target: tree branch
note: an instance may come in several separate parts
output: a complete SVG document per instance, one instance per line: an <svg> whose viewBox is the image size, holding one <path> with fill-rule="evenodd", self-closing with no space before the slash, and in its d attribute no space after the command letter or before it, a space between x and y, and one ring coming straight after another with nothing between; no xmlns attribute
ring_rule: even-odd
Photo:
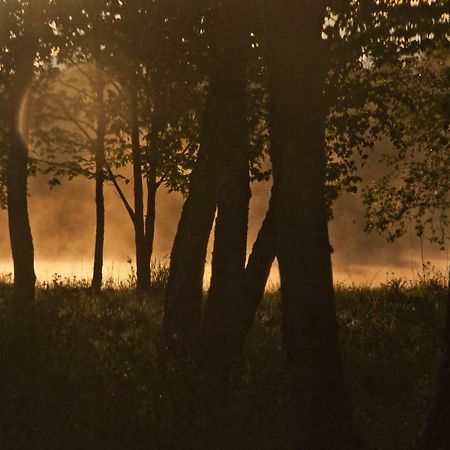
<svg viewBox="0 0 450 450"><path fill-rule="evenodd" d="M96 98L88 93L77 87L71 84L61 80L58 80L58 83L81 94L85 96L93 101L96 101Z"/></svg>
<svg viewBox="0 0 450 450"><path fill-rule="evenodd" d="M116 177L112 171L111 168L107 162L105 162L105 166L107 170L109 177L113 184L128 213L133 223L135 223L135 213L129 203L123 191L117 181Z"/></svg>
<svg viewBox="0 0 450 450"><path fill-rule="evenodd" d="M92 143L94 143L94 139L93 139L82 125L79 120L72 115L66 106L62 101L56 100L57 104L59 105L61 109L68 119L68 120L73 122L76 126L88 140Z"/></svg>

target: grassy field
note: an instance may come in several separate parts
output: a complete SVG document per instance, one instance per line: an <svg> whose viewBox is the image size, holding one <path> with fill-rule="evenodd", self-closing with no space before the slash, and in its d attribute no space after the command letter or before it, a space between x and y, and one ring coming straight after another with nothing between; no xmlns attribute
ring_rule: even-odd
<svg viewBox="0 0 450 450"><path fill-rule="evenodd" d="M220 449L286 450L290 448L287 426L288 395L280 330L280 298L277 292L267 294L244 353L234 373L229 404L221 405L220 426L212 429L202 425L202 416L198 413L195 384L192 368L187 365L181 366L171 359L164 346L160 329L163 301L162 285L147 297L139 297L124 285L119 289L106 289L100 296L91 296L83 284L76 281L67 282L56 277L52 283L39 287L33 335L18 329L10 305L10 286L6 283L0 284L0 449L24 450L28 438L33 441L33 450L145 449L172 450L213 448L205 442L221 442ZM352 287L336 287L341 342L348 384L359 430L372 449L387 450L412 450L431 399L435 375L441 359L446 291L439 279L424 279L414 284L392 279L380 288Z"/></svg>

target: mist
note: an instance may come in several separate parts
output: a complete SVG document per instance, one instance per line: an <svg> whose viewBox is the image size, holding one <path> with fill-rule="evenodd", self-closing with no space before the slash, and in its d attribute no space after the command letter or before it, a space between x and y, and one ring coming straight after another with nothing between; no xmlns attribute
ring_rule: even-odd
<svg viewBox="0 0 450 450"><path fill-rule="evenodd" d="M37 277L40 282L49 281L55 273L62 276L89 279L92 271L95 222L94 182L81 177L71 181L64 181L61 186L50 190L45 177L30 178L29 210L35 248ZM389 243L378 235L365 233L364 210L359 194L344 194L334 205L334 218L330 224L330 239L334 250L333 257L334 278L336 283L378 285L395 276L414 279L421 270L423 263L429 261L441 271L447 270L448 253L440 251L425 240L421 241L414 234L413 226L397 243ZM126 280L134 263L134 241L133 228L128 215L112 185L108 184L105 189L106 213L105 256L104 277L116 281ZM158 192L154 260L165 265L168 261L184 198L178 193L170 193L162 188ZM266 212L270 193L270 182L253 183L250 210L248 247L250 251ZM0 223L2 234L0 245L0 273L5 274L12 272L12 268L6 211L0 211ZM376 176L380 169L374 160L363 172L365 182ZM268 285L274 287L279 284L278 271L275 263ZM208 284L212 245L212 232L204 284ZM132 200L131 184L122 183L124 190Z"/></svg>

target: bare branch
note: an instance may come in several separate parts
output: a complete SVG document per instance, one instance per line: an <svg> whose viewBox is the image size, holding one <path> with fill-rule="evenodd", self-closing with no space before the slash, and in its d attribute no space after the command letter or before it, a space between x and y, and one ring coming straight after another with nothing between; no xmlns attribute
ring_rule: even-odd
<svg viewBox="0 0 450 450"><path fill-rule="evenodd" d="M85 96L93 101L96 101L95 97L86 92L79 88L71 84L61 80L58 80L58 83L79 93Z"/></svg>
<svg viewBox="0 0 450 450"><path fill-rule="evenodd" d="M129 215L133 223L135 223L135 213L129 203L123 191L117 181L116 177L112 171L111 168L108 163L105 163L105 164L109 177L113 184Z"/></svg>
<svg viewBox="0 0 450 450"><path fill-rule="evenodd" d="M63 101L56 100L57 104L58 104L65 115L67 116L68 120L72 121L87 139L93 143L94 143L94 140L89 134L77 118L72 115L66 106ZM92 128L92 129L95 133L95 129Z"/></svg>

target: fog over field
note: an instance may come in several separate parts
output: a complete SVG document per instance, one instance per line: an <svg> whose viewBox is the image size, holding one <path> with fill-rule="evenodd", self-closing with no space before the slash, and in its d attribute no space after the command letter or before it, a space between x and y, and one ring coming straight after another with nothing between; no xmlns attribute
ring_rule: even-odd
<svg viewBox="0 0 450 450"><path fill-rule="evenodd" d="M91 277L95 224L94 183L81 178L71 181L51 190L43 178L31 178L30 183L30 214L36 254L36 272L40 281L46 281L56 273L66 276ZM348 284L361 282L376 285L386 280L387 274L414 279L422 264L422 248L424 261L428 261L444 271L447 263L447 253L440 251L426 242L416 238L412 230L399 241L389 245L378 235L367 235L364 231L364 212L359 195L345 194L335 204L335 217L330 226L331 243L334 249L333 257L335 281ZM130 271L128 260L134 258L133 229L129 218L113 187L109 185L105 190L106 206L105 276L118 280L126 279ZM169 193L161 189L158 195L155 252L155 260L168 260L178 221L183 199L179 193ZM250 208L249 251L266 212L270 187L268 182L253 183L253 194ZM0 272L5 273L12 271L10 254L6 211L1 211L0 218L2 237L0 244ZM274 265L269 284L278 285L278 270ZM131 184L123 185L131 200ZM208 267L204 282L208 282L209 274Z"/></svg>

